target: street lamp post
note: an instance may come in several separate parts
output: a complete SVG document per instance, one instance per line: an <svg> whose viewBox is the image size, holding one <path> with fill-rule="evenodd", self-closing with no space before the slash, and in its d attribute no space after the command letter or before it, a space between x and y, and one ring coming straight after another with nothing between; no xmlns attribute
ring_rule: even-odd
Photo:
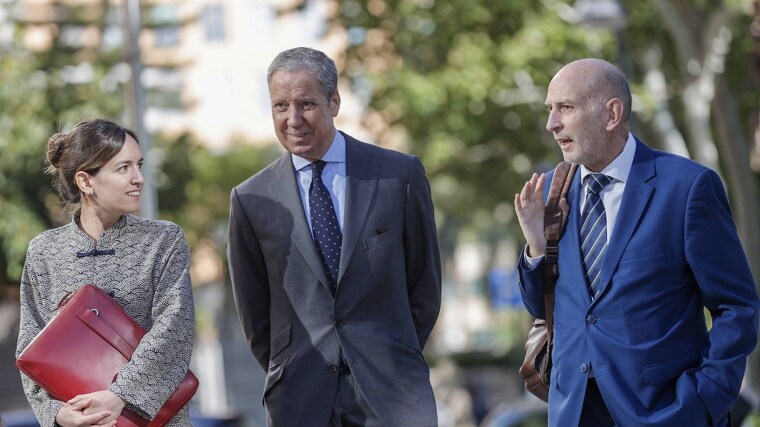
<svg viewBox="0 0 760 427"><path fill-rule="evenodd" d="M579 16L582 23L591 27L610 29L618 33L624 30L627 25L627 17L621 4L616 0L576 0L574 7Z"/></svg>
<svg viewBox="0 0 760 427"><path fill-rule="evenodd" d="M151 144L150 137L145 129L144 120L145 103L144 98L144 92L141 79L142 68L138 38L141 26L140 15L140 0L125 0L124 4L125 10L125 30L128 42L128 54L131 77L130 91L131 111L128 115L131 119L131 126L136 133L140 141L141 150L144 157L144 183L142 191L140 215L147 218L157 218L157 198L155 186L155 165L152 159Z"/></svg>
<svg viewBox="0 0 760 427"><path fill-rule="evenodd" d="M617 47L617 62L620 69L629 79L631 78L632 68L626 53L624 32L628 24L628 17L623 7L618 0L576 0L574 7L579 19L580 23L592 28L604 29L612 31L615 36ZM632 116L630 126L633 131L635 124Z"/></svg>
<svg viewBox="0 0 760 427"><path fill-rule="evenodd" d="M624 31L628 23L627 15L618 0L577 0L574 5L581 24L585 25L592 28L606 29L611 31L615 34L617 45L617 61L621 69L629 78L631 69L626 55Z"/></svg>

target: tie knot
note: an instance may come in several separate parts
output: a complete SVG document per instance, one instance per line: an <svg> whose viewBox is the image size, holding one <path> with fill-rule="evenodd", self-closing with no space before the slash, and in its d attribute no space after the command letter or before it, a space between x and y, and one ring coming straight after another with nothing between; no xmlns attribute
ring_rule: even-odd
<svg viewBox="0 0 760 427"><path fill-rule="evenodd" d="M587 181L588 191L594 194L598 194L603 188L611 182L611 178L609 176L599 173L593 173L588 175Z"/></svg>
<svg viewBox="0 0 760 427"><path fill-rule="evenodd" d="M311 164L313 171L315 175L321 177L323 171L325 166L326 166L326 162L322 160L319 160L312 163Z"/></svg>

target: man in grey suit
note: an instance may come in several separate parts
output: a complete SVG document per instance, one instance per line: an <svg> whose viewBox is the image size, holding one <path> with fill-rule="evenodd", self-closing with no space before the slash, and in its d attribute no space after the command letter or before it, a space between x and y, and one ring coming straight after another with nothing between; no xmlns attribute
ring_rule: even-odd
<svg viewBox="0 0 760 427"><path fill-rule="evenodd" d="M231 191L228 258L236 304L246 338L257 361L267 373L263 392L268 424L280 427L343 426L433 427L437 425L436 409L427 364L421 353L439 314L441 285L440 259L429 185L419 158L364 143L336 130L333 122L340 106L335 63L322 52L307 48L296 48L279 53L270 66L267 74L275 133L288 152Z"/></svg>

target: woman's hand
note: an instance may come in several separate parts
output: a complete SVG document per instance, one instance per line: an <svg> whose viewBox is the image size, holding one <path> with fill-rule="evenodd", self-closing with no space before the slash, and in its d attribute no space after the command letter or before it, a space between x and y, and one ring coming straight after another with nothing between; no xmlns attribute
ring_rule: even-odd
<svg viewBox="0 0 760 427"><path fill-rule="evenodd" d="M118 396L109 390L102 390L96 392L79 395L68 401L58 413L56 420L63 427L99 426L116 427L116 420L121 413L125 406L125 402Z"/></svg>
<svg viewBox="0 0 760 427"><path fill-rule="evenodd" d="M67 402L58 412L56 416L56 423L63 427L80 427L99 426L116 427L116 420L114 419L109 422L107 420L112 415L111 411L106 410L96 411L85 416L84 411L88 409L92 403L92 399L86 398L78 399L78 396L73 399L77 399L75 403Z"/></svg>

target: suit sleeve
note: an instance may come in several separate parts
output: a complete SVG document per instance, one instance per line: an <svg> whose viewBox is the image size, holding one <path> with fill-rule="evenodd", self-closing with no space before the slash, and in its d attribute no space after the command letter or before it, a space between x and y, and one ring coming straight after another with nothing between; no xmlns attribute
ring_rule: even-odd
<svg viewBox="0 0 760 427"><path fill-rule="evenodd" d="M419 159L415 157L410 172L407 190L407 198L404 236L406 271L406 277L410 306L420 346L423 349L437 319L441 303L441 265L436 226L430 189L423 166Z"/></svg>
<svg viewBox="0 0 760 427"><path fill-rule="evenodd" d="M264 370L268 370L270 350L270 324L269 307L270 295L264 258L254 229L242 205L237 188L232 190L228 238L228 261L234 299L245 337L255 358Z"/></svg>
<svg viewBox="0 0 760 427"><path fill-rule="evenodd" d="M542 269L543 263L543 259L536 265L532 266L525 260L525 249L523 249L518 262L518 271L520 283L520 290L524 305L529 313L535 318L546 319L545 311L543 289L543 274Z"/></svg>
<svg viewBox="0 0 760 427"><path fill-rule="evenodd" d="M758 297L749 266L737 234L724 188L718 176L712 171L706 170L697 177L689 193L685 224L685 248L687 261L691 268L704 304L710 312L713 326L709 332L710 345L694 378L697 392L705 405L713 421L724 418L736 400L746 365L746 358L755 347L758 334Z"/></svg>

